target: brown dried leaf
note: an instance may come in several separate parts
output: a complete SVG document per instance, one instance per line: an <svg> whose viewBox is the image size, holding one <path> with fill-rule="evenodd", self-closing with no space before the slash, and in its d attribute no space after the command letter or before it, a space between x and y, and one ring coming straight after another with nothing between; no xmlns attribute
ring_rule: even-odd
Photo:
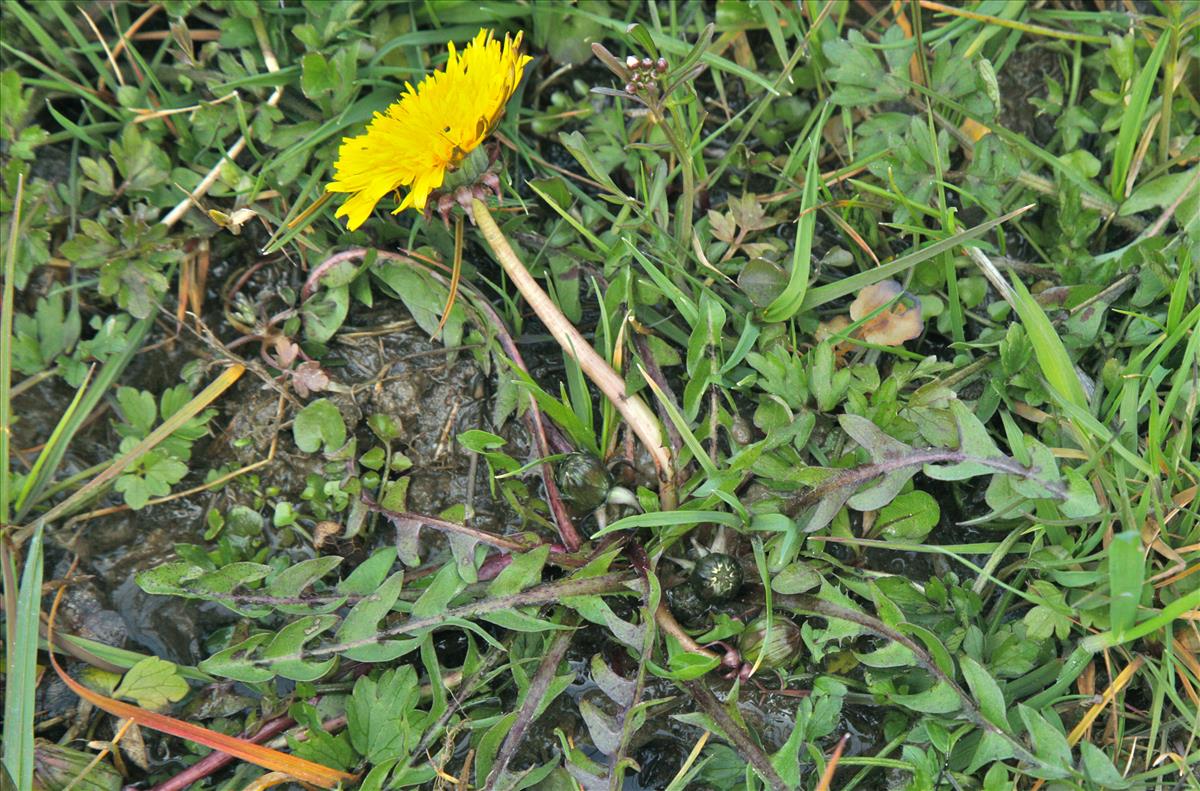
<svg viewBox="0 0 1200 791"><path fill-rule="evenodd" d="M736 236L736 223L732 213L728 214L722 214L714 210L708 210L708 216L713 237L717 240L731 244Z"/></svg>
<svg viewBox="0 0 1200 791"><path fill-rule="evenodd" d="M814 340L818 343L823 342L843 333L846 328L851 323L848 317L844 315L837 315L827 322L823 321L819 323L814 335Z"/></svg>
<svg viewBox="0 0 1200 791"><path fill-rule="evenodd" d="M857 333L858 337L869 343L888 346L898 346L919 336L923 329L922 315L919 302L910 306L899 300L904 293L902 286L894 280L884 280L861 291L850 307L850 316L854 321L858 321L883 308L880 312L862 324Z"/></svg>
<svg viewBox="0 0 1200 791"><path fill-rule="evenodd" d="M278 363L278 367L283 371L289 368L299 355L300 350L298 345L289 338L283 335L277 335L272 339L272 343Z"/></svg>
<svg viewBox="0 0 1200 791"><path fill-rule="evenodd" d="M318 392L326 390L330 384L330 380L328 376L316 361L309 361L299 365L293 374L293 386L300 398L307 398L310 392Z"/></svg>
<svg viewBox="0 0 1200 791"><path fill-rule="evenodd" d="M847 315L839 315L834 317L827 322L823 321L819 323L814 335L815 341L819 344L836 336L842 338L833 347L835 362L838 367L844 366L846 357L855 349L855 342L845 337L845 330L852 323ZM855 337L856 333L851 333L850 337Z"/></svg>
<svg viewBox="0 0 1200 791"><path fill-rule="evenodd" d="M746 231L766 230L779 224L780 220L767 216L763 207L756 194L749 194L739 197L730 197L728 201L728 208L739 227Z"/></svg>

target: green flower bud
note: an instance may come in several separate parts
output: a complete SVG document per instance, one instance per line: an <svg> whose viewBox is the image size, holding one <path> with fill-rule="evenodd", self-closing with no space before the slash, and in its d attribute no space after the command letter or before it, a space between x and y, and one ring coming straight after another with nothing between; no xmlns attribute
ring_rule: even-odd
<svg viewBox="0 0 1200 791"><path fill-rule="evenodd" d="M722 553L711 553L697 561L690 578L691 584L702 600L712 603L726 602L736 596L742 587L744 577L741 566L737 559L730 555Z"/></svg>
<svg viewBox="0 0 1200 791"><path fill-rule="evenodd" d="M803 646L800 628L790 619L780 616L770 616L770 634L768 643L767 629L768 617L764 615L752 621L741 635L738 646L744 661L751 664L757 663L762 655L761 668L784 668L790 666L800 657Z"/></svg>

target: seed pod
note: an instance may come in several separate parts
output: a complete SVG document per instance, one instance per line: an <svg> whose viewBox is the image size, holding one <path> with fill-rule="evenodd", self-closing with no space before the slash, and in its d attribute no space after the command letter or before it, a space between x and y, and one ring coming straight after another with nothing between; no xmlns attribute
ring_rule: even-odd
<svg viewBox="0 0 1200 791"><path fill-rule="evenodd" d="M795 662L800 656L803 646L800 628L790 619L779 616L770 616L770 637L767 643L767 630L768 616L763 615L752 621L741 635L738 646L745 662L752 664L757 663L761 654L762 658L761 667L770 668L784 668Z"/></svg>
<svg viewBox="0 0 1200 791"><path fill-rule="evenodd" d="M583 452L570 453L560 462L557 470L556 481L564 500L569 503L573 512L579 515L587 514L604 504L612 485L612 481L608 471L601 461L591 454Z"/></svg>
<svg viewBox="0 0 1200 791"><path fill-rule="evenodd" d="M701 599L692 585L688 584L681 584L667 588L665 592L666 601L669 609L679 622L685 625L691 625L697 623L709 609L708 603Z"/></svg>
<svg viewBox="0 0 1200 791"><path fill-rule="evenodd" d="M740 563L733 556L722 553L711 553L697 561L690 578L691 584L701 599L711 603L720 603L730 600L740 591L743 581L743 573Z"/></svg>

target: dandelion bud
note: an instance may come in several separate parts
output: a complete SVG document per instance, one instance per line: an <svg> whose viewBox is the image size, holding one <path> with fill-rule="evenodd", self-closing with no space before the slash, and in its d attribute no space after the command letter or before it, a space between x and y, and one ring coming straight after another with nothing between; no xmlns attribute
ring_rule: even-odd
<svg viewBox="0 0 1200 791"><path fill-rule="evenodd" d="M779 616L769 617L765 615L748 624L739 641L739 649L746 662L752 664L758 662L761 654L761 666L768 668L782 668L792 664L799 658L803 647L803 642L800 628L790 619ZM766 640L768 619L770 623L770 643Z"/></svg>
<svg viewBox="0 0 1200 791"><path fill-rule="evenodd" d="M613 484L611 476L601 460L587 452L576 452L567 455L559 465L556 474L556 481L562 496L572 507L573 512L577 515L590 513L604 504Z"/></svg>
<svg viewBox="0 0 1200 791"><path fill-rule="evenodd" d="M720 603L732 599L740 590L744 577L740 564L735 557L722 553L711 553L699 561L695 566L690 577L690 582L702 599L711 603Z"/></svg>
<svg viewBox="0 0 1200 791"><path fill-rule="evenodd" d="M633 55L628 55L626 61L626 66L630 69L635 69L639 67L640 63L638 58Z"/></svg>

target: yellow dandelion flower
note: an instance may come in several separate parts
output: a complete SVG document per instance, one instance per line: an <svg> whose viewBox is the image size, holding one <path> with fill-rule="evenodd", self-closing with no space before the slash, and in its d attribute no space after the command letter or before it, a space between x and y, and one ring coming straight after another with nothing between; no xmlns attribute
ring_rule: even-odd
<svg viewBox="0 0 1200 791"><path fill-rule="evenodd" d="M444 68L426 76L415 90L408 82L400 99L373 117L364 134L342 140L335 166L335 180L327 185L326 192L351 193L335 214L346 217L349 230L357 229L386 194L406 187L407 193L393 214L408 208L424 210L430 195L495 128L531 57L519 54L523 33L498 41L491 30L482 29L460 54L452 42L448 44L449 58Z"/></svg>

